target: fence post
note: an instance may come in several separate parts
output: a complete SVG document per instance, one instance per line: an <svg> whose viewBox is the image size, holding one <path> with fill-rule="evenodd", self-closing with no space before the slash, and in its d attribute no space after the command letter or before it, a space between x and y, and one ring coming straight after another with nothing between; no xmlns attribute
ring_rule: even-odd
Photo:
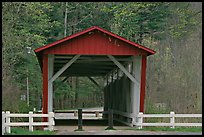
<svg viewBox="0 0 204 137"><path fill-rule="evenodd" d="M74 110L74 116L77 116L77 111Z"/></svg>
<svg viewBox="0 0 204 137"><path fill-rule="evenodd" d="M7 133L11 133L10 122L10 111L6 111L6 131Z"/></svg>
<svg viewBox="0 0 204 137"><path fill-rule="evenodd" d="M175 122L175 112L170 112L170 121L171 125L170 128L175 128L174 124Z"/></svg>
<svg viewBox="0 0 204 137"><path fill-rule="evenodd" d="M139 112L138 117L138 125L139 123L138 129L142 129L143 117L143 112Z"/></svg>
<svg viewBox="0 0 204 137"><path fill-rule="evenodd" d="M29 131L32 131L33 133L33 112L30 111L29 114Z"/></svg>
<svg viewBox="0 0 204 137"><path fill-rule="evenodd" d="M53 131L53 127L55 123L54 122L54 112L49 112L49 119L48 117L49 125L49 130L52 131Z"/></svg>
<svg viewBox="0 0 204 137"><path fill-rule="evenodd" d="M5 131L5 113L6 112L2 111L2 135L4 135Z"/></svg>
<svg viewBox="0 0 204 137"><path fill-rule="evenodd" d="M130 126L132 127L137 126L137 118L138 120L137 115L133 115L132 120L132 124Z"/></svg>

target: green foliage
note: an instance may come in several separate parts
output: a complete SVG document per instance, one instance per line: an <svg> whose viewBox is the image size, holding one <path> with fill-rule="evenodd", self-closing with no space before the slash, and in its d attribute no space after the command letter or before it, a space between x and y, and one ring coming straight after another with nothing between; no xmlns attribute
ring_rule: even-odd
<svg viewBox="0 0 204 137"><path fill-rule="evenodd" d="M152 104L154 103L147 102L145 105L145 113L148 114L168 114L170 111L166 108L164 108L160 107L160 108L155 106L155 105Z"/></svg>
<svg viewBox="0 0 204 137"><path fill-rule="evenodd" d="M50 30L54 29L55 25L58 25L57 21L52 21L49 16L49 12L51 12L53 7L50 3L41 2L19 2L15 3L9 2L4 2L3 5L3 17L2 15L3 21L3 44L4 62L8 62L8 66L9 70L12 74L16 85L22 90L26 90L27 86L26 85L26 77L30 78L29 79L29 90L30 94L35 93L41 96L41 71L37 60L35 56L33 51L34 49L47 43L48 35ZM37 102L30 101L30 107L36 107ZM31 54L28 54L26 48L27 46L31 47ZM29 100L35 100L31 95Z"/></svg>
<svg viewBox="0 0 204 137"><path fill-rule="evenodd" d="M65 94L70 95L68 96L74 97L74 93L75 93L71 88L69 84L69 83L64 82L63 84L61 81L62 80L55 80L54 82L54 86L56 86L57 87L55 91L55 97L59 97L64 95Z"/></svg>
<svg viewBox="0 0 204 137"><path fill-rule="evenodd" d="M141 44L146 36L155 38L162 34L166 25L165 23L169 14L167 4L159 2L152 3L148 2L142 3L144 2L130 2L128 3L119 3L114 5L109 9L105 9L105 10L110 12L114 12L114 21L113 32L117 33L117 34L129 39L130 40L137 42Z"/></svg>
<svg viewBox="0 0 204 137"><path fill-rule="evenodd" d="M24 101L20 101L19 103L19 107L20 113L28 113L30 111L28 106L26 102Z"/></svg>
<svg viewBox="0 0 204 137"><path fill-rule="evenodd" d="M170 13L171 21L169 18L170 24L170 28L169 26L170 34L171 36L175 38L180 38L184 36L191 35L194 30L199 23L200 23L196 16L199 15L200 11L198 12L194 11L190 9L190 3L182 2L178 2L180 3L173 3L171 4L173 8L170 8L171 14Z"/></svg>
<svg viewBox="0 0 204 137"><path fill-rule="evenodd" d="M155 104L154 106L152 102L149 101L145 103L145 114L169 114L170 112L171 111L167 108L163 107L156 107ZM149 123L154 122L152 123L159 122L168 122L169 120L169 118L145 118L144 121L147 122L151 122Z"/></svg>

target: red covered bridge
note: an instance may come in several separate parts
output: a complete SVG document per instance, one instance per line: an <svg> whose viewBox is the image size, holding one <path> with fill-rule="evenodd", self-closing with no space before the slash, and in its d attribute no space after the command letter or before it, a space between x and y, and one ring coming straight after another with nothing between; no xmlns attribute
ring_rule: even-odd
<svg viewBox="0 0 204 137"><path fill-rule="evenodd" d="M35 50L42 72L43 76L43 87L42 112L44 113L53 112L53 82L56 78L60 77L64 77L66 78L74 76L86 76L88 77L101 76L107 79L104 89L104 112L109 108L122 112L126 112L130 113L137 114L144 111L145 86L146 72L146 57L155 53L155 51L128 40L122 37L101 28L94 26L83 31L67 37L52 43L36 49ZM132 120L122 120L126 122L132 123Z"/></svg>

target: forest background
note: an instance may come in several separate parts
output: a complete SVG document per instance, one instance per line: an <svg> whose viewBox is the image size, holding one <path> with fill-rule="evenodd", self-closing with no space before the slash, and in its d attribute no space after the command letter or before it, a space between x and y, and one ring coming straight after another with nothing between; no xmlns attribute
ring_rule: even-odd
<svg viewBox="0 0 204 137"><path fill-rule="evenodd" d="M37 59L33 50L37 48L93 26L97 26L110 31L130 40L155 50L156 54L148 57L147 64L145 108L146 113L168 112L173 111L176 113L202 113L202 2L3 2L2 5L2 110L8 110L12 112L27 112L34 109L41 110L42 90L42 74ZM54 83L54 110L70 109L80 107L99 107L103 106L103 91L94 84L86 77L79 77L77 78L72 78L72 83L68 80L62 84L62 79L58 78ZM96 81L102 86L105 79L97 76ZM27 88L29 88L29 106L27 102ZM28 53L27 47L31 47L31 53Z"/></svg>

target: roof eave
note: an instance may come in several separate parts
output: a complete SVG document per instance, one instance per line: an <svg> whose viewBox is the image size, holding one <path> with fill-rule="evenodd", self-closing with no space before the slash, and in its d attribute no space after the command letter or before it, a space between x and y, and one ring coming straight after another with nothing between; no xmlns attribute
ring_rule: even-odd
<svg viewBox="0 0 204 137"><path fill-rule="evenodd" d="M78 36L86 33L95 29L97 27L95 26L92 27L88 29L75 34L69 36L56 41L52 43L46 45L42 47L40 47L34 50L35 52L39 52L43 50L53 46L61 43L65 41L69 40Z"/></svg>

